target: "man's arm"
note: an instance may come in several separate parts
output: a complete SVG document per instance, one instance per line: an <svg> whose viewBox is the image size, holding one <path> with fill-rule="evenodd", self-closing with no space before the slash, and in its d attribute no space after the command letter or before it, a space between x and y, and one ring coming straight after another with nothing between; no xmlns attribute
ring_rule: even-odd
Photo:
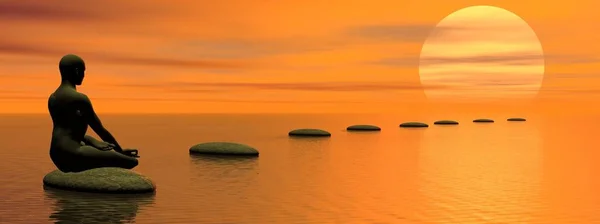
<svg viewBox="0 0 600 224"><path fill-rule="evenodd" d="M81 110L82 114L93 131L104 141L115 145L114 150L122 153L122 149L115 139L109 131L105 129L100 120L96 114L94 110L90 100L86 95L82 94L81 106ZM93 139L91 136L89 138ZM87 139L87 135L85 139Z"/></svg>
<svg viewBox="0 0 600 224"><path fill-rule="evenodd" d="M100 141L89 135L85 135L83 141L86 145L90 145L93 146L98 145L96 144L100 142Z"/></svg>

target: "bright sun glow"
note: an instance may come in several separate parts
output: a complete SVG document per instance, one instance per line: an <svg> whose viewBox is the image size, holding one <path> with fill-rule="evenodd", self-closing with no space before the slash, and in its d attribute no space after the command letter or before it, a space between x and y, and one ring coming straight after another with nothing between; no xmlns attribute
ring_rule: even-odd
<svg viewBox="0 0 600 224"><path fill-rule="evenodd" d="M513 13L501 8L489 6L472 6L457 11L449 15L439 22L423 45L420 57L419 70L421 82L429 99L462 100L530 99L537 95L542 83L544 72L544 57L542 47L535 33L525 21Z"/></svg>

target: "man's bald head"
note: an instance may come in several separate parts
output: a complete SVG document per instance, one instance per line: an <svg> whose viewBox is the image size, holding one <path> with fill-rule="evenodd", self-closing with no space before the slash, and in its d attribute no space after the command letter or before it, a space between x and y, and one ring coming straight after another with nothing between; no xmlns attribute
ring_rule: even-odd
<svg viewBox="0 0 600 224"><path fill-rule="evenodd" d="M76 55L72 54L68 54L64 56L60 59L59 65L59 69L61 73L66 72L71 72L76 69L78 69L85 68L85 64L82 58Z"/></svg>
<svg viewBox="0 0 600 224"><path fill-rule="evenodd" d="M63 80L68 80L72 82L77 85L82 83L85 70L85 64L82 58L76 55L72 54L67 54L60 59L59 65L59 69Z"/></svg>

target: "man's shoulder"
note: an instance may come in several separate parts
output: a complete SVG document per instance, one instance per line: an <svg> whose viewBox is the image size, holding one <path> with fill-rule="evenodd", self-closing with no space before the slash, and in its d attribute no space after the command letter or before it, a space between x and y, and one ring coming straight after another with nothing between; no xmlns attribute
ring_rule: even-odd
<svg viewBox="0 0 600 224"><path fill-rule="evenodd" d="M87 95L84 94L76 91L62 91L58 92L59 91L52 93L49 98L51 100L55 100L62 101L66 100L67 101L86 102L90 101Z"/></svg>
<svg viewBox="0 0 600 224"><path fill-rule="evenodd" d="M76 95L77 100L85 103L90 103L90 99L89 98L86 94L77 92L77 97Z"/></svg>

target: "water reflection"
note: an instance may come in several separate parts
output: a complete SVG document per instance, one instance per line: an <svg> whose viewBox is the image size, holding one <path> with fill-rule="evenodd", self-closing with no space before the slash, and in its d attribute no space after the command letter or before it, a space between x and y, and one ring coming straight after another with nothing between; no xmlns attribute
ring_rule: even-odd
<svg viewBox="0 0 600 224"><path fill-rule="evenodd" d="M329 138L318 137L314 138L306 137L292 137L288 139L290 153L289 155L295 158L301 157L305 157L309 156L313 158L306 158L308 159L320 159L326 154L331 151L330 150L331 139Z"/></svg>
<svg viewBox="0 0 600 224"><path fill-rule="evenodd" d="M192 164L192 169L193 179L202 179L202 181L210 181L225 182L238 180L241 181L246 181L250 178L253 178L258 171L258 161L259 157L241 156L229 156L207 155L190 155L190 160Z"/></svg>
<svg viewBox="0 0 600 224"><path fill-rule="evenodd" d="M209 196L218 201L218 194L240 195L248 188L250 184L254 182L258 174L258 162L259 158L255 157L219 156L191 155L190 160L192 164L191 169L191 184L194 189L201 189ZM221 186L228 186L226 189Z"/></svg>
<svg viewBox="0 0 600 224"><path fill-rule="evenodd" d="M205 223L209 220L228 218L235 219L244 219L254 214L254 209L260 209L262 206L256 206L259 170L259 158L254 157L220 156L190 155L190 177L189 192L193 192L193 194L187 194L201 199L193 202L193 207L198 208L202 208L202 212L199 216L205 220L193 223Z"/></svg>
<svg viewBox="0 0 600 224"><path fill-rule="evenodd" d="M306 187L318 189L322 185L326 184L328 178L327 176L332 167L335 162L331 160L332 148L332 143L330 138L289 138L288 154L287 163L285 164L281 164L281 169L289 173L278 172L278 176L288 176L290 171L294 173L295 178L282 178L282 181L288 181L287 186L292 187L292 190L302 192L304 191L297 188L302 185ZM304 190L306 193L308 190Z"/></svg>
<svg viewBox="0 0 600 224"><path fill-rule="evenodd" d="M422 218L428 220L444 220L456 223L481 223L485 222L504 223L521 223L531 221L531 216L539 207L540 187L542 179L543 155L540 136L535 126L526 124L517 124L497 123L493 125L467 124L453 129L437 128L428 130L424 136L420 156L421 191L426 195L427 201L422 207Z"/></svg>
<svg viewBox="0 0 600 224"><path fill-rule="evenodd" d="M45 197L54 201L53 206L54 211L50 214L49 219L57 224L77 223L96 224L104 224L109 223L113 224L128 223L133 223L137 214L142 207L150 205L154 203L154 194L119 195L111 194L99 194L76 192L65 191L48 188L44 188Z"/></svg>

